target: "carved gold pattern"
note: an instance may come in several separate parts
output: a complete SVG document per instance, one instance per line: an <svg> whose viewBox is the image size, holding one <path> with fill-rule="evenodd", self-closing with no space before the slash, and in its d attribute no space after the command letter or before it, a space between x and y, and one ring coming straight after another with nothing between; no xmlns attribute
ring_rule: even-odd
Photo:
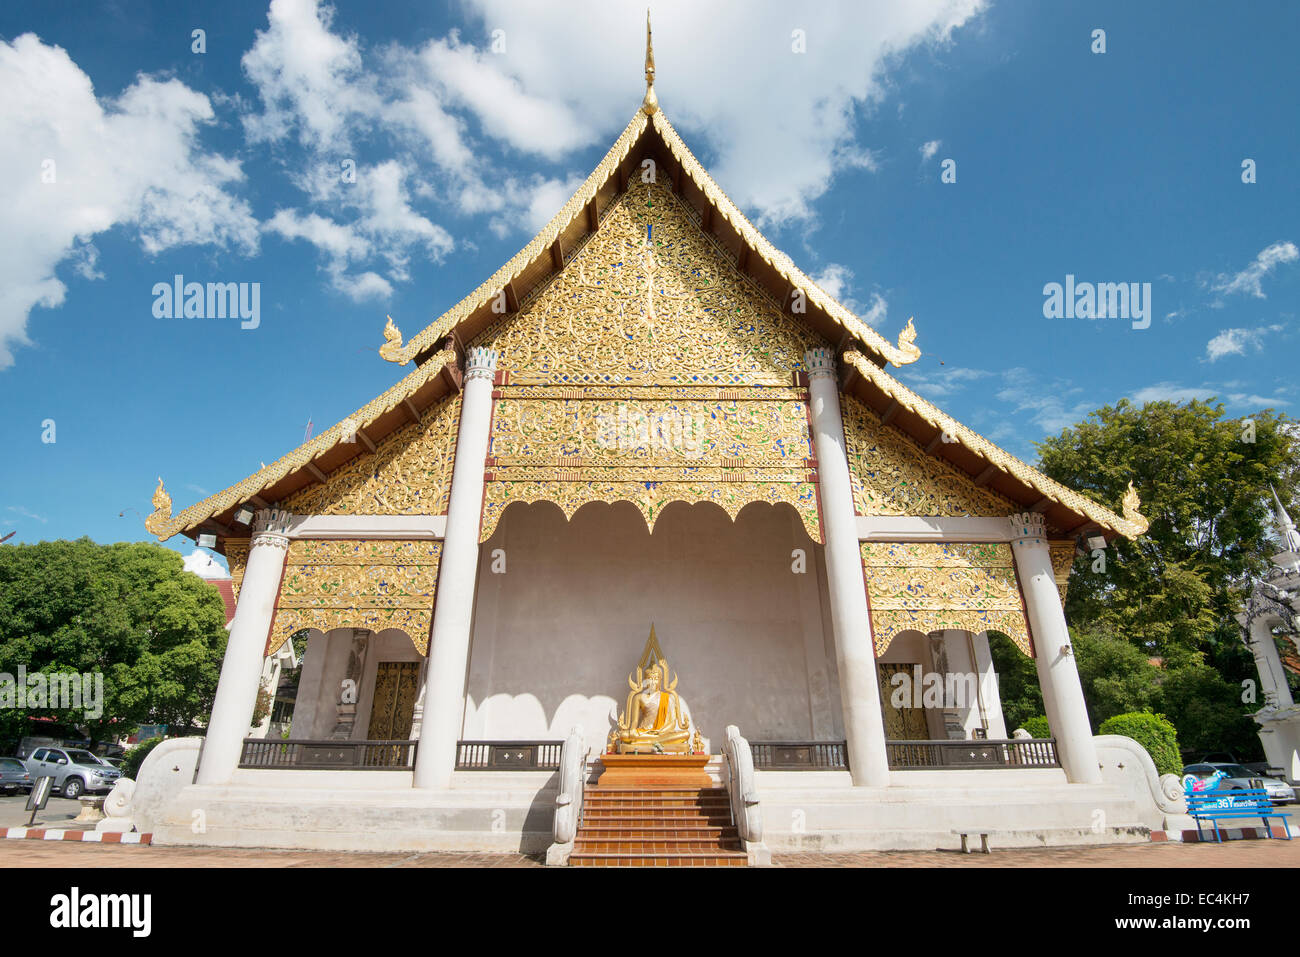
<svg viewBox="0 0 1300 957"><path fill-rule="evenodd" d="M666 186L637 179L608 211L599 228L542 291L513 316L506 317L474 341L495 346L512 383L634 385L681 384L790 385L807 349L823 343L796 318L785 314L754 283L742 275L720 247L702 233L677 196Z"/></svg>
<svg viewBox="0 0 1300 957"><path fill-rule="evenodd" d="M1065 603L1070 575L1072 570L1076 552L1076 545L1071 541L1049 543L1049 556L1063 608Z"/></svg>
<svg viewBox="0 0 1300 957"><path fill-rule="evenodd" d="M290 545L267 653L272 654L293 634L308 627L327 632L336 628L358 628L377 632L393 627L404 631L422 655L427 653L442 545L440 541L331 540L293 540Z"/></svg>
<svg viewBox="0 0 1300 957"><path fill-rule="evenodd" d="M513 502L553 501L569 516L588 501L627 501L638 507L651 528L668 503L713 501L734 517L749 502L789 503L798 511L812 539L821 541L816 492L807 463L811 457L806 390L792 385L807 349L820 340L771 301L701 232L669 189L637 180L606 214L598 230L538 296L482 334L475 344L496 348L508 383L499 389L493 416L481 539L494 533L503 510Z"/></svg>
<svg viewBox="0 0 1300 957"><path fill-rule="evenodd" d="M889 397L986 461L1011 475L1043 496L1066 507L1108 529L1129 538L1136 538L1146 531L1149 522L1136 510L1140 504L1135 491L1125 501L1125 514L1122 518L1097 503L1054 481L955 420L915 393L859 353L845 353L844 361Z"/></svg>
<svg viewBox="0 0 1300 957"><path fill-rule="evenodd" d="M1013 503L988 489L979 487L964 473L945 462L930 455L896 429L882 422L879 416L852 395L841 394L841 408L855 513L868 516L895 515L920 516L1005 516L1016 508Z"/></svg>
<svg viewBox="0 0 1300 957"><path fill-rule="evenodd" d="M454 365L458 358L453 350L445 350L431 357L395 385L345 419L316 436L293 451L236 484L187 508L165 523L156 523L155 529L147 529L163 541L180 532L190 530L209 518L262 492L345 440L355 438L356 431L364 428L408 398L441 373L447 365Z"/></svg>
<svg viewBox="0 0 1300 957"><path fill-rule="evenodd" d="M328 475L326 483L310 485L290 496L284 503L285 508L296 514L336 515L419 514L435 515L446 514L460 416L461 396L455 392L421 413L419 422L406 425L385 438L374 453L363 453Z"/></svg>
<svg viewBox="0 0 1300 957"><path fill-rule="evenodd" d="M863 542L860 546L870 606L874 642L877 656L881 656L895 637L904 630L914 630L926 634L950 628L975 632L994 630L1004 633L1027 655L1034 656L1011 546L1005 543L899 543Z"/></svg>
<svg viewBox="0 0 1300 957"><path fill-rule="evenodd" d="M239 539L226 539L224 543L225 553L232 583L232 590L235 601L237 602L249 555L250 541L247 537Z"/></svg>
<svg viewBox="0 0 1300 957"><path fill-rule="evenodd" d="M815 488L812 483L774 482L606 482L584 481L493 481L486 484L482 541L486 541L496 529L504 509L515 502L553 502L570 518L582 505L592 502L612 503L626 501L638 508L652 531L664 508L672 502L679 501L688 503L711 502L721 507L734 520L743 507L753 502L788 503L797 511L810 538L815 542L821 543Z"/></svg>
<svg viewBox="0 0 1300 957"><path fill-rule="evenodd" d="M498 465L558 465L561 458L579 456L590 466L699 466L719 463L723 458L742 459L747 466L801 467L811 453L808 435L806 404L801 399L746 401L679 400L671 397L648 400L626 394L618 400L527 399L501 398L495 406L490 453Z"/></svg>

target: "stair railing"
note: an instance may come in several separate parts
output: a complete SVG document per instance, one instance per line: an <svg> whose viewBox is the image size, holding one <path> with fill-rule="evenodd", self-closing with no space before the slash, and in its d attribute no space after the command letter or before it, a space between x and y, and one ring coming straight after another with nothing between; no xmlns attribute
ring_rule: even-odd
<svg viewBox="0 0 1300 957"><path fill-rule="evenodd" d="M582 819L586 778L586 746L581 726L574 726L565 739L561 751L559 773L559 792L556 798L556 809L553 826L553 839L556 844L569 845L574 841Z"/></svg>
<svg viewBox="0 0 1300 957"><path fill-rule="evenodd" d="M762 817L756 788L752 754L749 743L739 732L737 726L731 725L726 728L724 751L727 759L729 802L733 824L744 842L756 844L762 842L763 832Z"/></svg>

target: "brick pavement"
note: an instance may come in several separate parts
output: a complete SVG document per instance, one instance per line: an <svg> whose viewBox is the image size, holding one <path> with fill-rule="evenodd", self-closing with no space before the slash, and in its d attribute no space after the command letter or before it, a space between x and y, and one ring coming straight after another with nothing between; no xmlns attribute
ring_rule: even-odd
<svg viewBox="0 0 1300 957"><path fill-rule="evenodd" d="M789 853L773 855L778 867L869 867L873 868L948 867L1039 867L1094 868L1138 867L1183 868L1300 867L1300 840L1237 840L1221 844L1146 844L1085 847L996 850L990 855L965 855L951 851L888 851L832 854L820 853ZM155 867L160 868L223 867L380 867L541 867L540 859L518 854L381 853L108 845L14 840L0 842L0 867Z"/></svg>

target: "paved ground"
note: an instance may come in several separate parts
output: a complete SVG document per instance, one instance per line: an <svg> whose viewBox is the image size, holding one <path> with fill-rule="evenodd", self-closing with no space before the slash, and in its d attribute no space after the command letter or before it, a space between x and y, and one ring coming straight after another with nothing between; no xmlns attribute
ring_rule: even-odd
<svg viewBox="0 0 1300 957"><path fill-rule="evenodd" d="M795 853L775 856L775 864L786 867L1051 867L1080 868L1153 867L1162 868L1207 867L1219 868L1270 867L1300 868L1300 839L1236 841L1221 844L1147 844L1100 847L1005 850L986 855L965 855L949 851L834 854ZM28 840L0 840L0 868L25 867L147 867L170 868L213 867L383 867L541 867L539 860L516 854L368 853L108 845Z"/></svg>
<svg viewBox="0 0 1300 957"><path fill-rule="evenodd" d="M77 817L81 810L79 801L66 799L53 795L49 798L45 810L37 812L35 826L39 827L63 829L81 829L85 825L73 823L73 819ZM24 793L11 796L0 796L0 827L26 827L32 813L24 809L27 798ZM94 830L94 824L90 823L89 829Z"/></svg>

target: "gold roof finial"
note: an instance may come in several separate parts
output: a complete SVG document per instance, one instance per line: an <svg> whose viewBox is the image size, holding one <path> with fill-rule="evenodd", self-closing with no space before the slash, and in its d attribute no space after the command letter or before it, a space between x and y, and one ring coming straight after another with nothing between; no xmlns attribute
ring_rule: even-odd
<svg viewBox="0 0 1300 957"><path fill-rule="evenodd" d="M145 528L151 534L161 537L164 529L170 521L171 517L172 501L165 489L163 481L159 476L157 486L152 497L153 513L144 520Z"/></svg>
<svg viewBox="0 0 1300 957"><path fill-rule="evenodd" d="M653 87L655 74L655 70L649 9L647 9L647 23L645 69L646 91L642 108L647 115L653 115L658 109L658 101Z"/></svg>

